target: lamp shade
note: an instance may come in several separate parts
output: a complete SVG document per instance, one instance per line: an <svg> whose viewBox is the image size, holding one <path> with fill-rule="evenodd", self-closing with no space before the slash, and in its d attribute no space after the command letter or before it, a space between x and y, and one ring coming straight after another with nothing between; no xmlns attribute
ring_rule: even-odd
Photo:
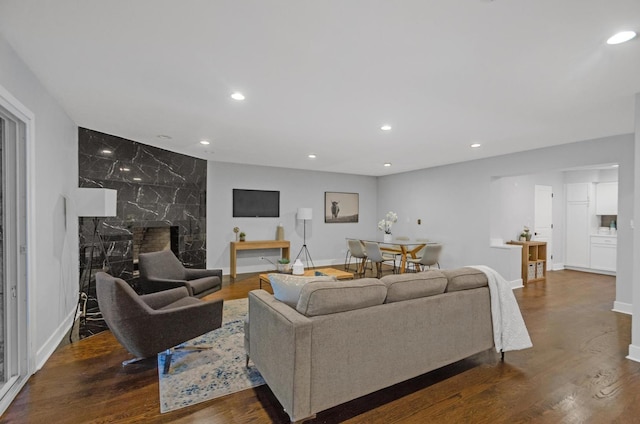
<svg viewBox="0 0 640 424"><path fill-rule="evenodd" d="M75 199L77 214L80 217L108 217L117 215L117 190L101 188L77 188L76 191L76 199Z"/></svg>
<svg viewBox="0 0 640 424"><path fill-rule="evenodd" d="M312 218L312 208L298 208L297 213L297 219L302 220L311 220Z"/></svg>

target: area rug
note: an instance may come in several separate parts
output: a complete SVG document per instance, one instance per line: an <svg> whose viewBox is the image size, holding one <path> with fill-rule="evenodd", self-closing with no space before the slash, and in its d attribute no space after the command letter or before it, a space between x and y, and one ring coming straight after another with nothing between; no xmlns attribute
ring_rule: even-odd
<svg viewBox="0 0 640 424"><path fill-rule="evenodd" d="M244 320L248 310L248 299L239 299L224 302L222 327L182 344L179 349L175 349L168 374L163 374L165 354L158 355L158 369L160 392L160 408L162 413L167 412L264 384L263 378L254 366L247 369L245 365L244 334ZM188 350L195 346L213 347L206 350Z"/></svg>

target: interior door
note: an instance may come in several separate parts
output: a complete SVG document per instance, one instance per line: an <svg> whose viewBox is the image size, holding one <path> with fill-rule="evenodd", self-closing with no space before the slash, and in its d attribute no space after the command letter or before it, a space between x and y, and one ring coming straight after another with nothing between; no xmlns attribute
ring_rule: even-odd
<svg viewBox="0 0 640 424"><path fill-rule="evenodd" d="M534 216L534 229L533 240L538 241L543 241L547 243L547 270L553 270L552 257L553 252L552 239L553 228L552 217L553 195L551 186L543 185L535 185Z"/></svg>

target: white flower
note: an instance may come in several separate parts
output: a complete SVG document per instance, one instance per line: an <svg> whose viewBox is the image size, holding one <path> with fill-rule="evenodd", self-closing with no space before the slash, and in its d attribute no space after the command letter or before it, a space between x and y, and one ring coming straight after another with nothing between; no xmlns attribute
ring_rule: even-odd
<svg viewBox="0 0 640 424"><path fill-rule="evenodd" d="M391 234L391 228L393 224L393 223L397 222L398 217L396 213L391 211L390 211L386 214L385 218L378 222L378 229L385 232L387 234Z"/></svg>

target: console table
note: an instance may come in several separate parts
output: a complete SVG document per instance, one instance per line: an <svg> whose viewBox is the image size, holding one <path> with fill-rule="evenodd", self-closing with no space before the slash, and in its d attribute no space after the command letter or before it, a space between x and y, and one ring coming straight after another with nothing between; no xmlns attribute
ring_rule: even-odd
<svg viewBox="0 0 640 424"><path fill-rule="evenodd" d="M238 241L232 241L230 244L230 277L234 280L236 277L237 252L244 250L275 249L281 249L281 254L282 258L290 259L290 242L286 240L261 240L256 241L246 241L242 242Z"/></svg>

